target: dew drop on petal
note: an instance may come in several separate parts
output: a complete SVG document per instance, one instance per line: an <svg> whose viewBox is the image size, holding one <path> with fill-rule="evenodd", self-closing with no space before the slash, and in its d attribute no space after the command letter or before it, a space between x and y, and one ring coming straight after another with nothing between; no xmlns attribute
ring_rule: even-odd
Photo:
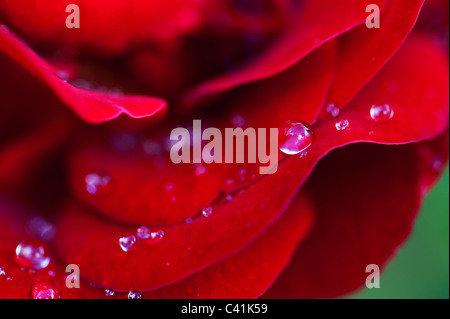
<svg viewBox="0 0 450 319"><path fill-rule="evenodd" d="M121 248L124 252L127 252L133 249L137 239L136 238L134 235L130 235L132 236L121 237L119 240L119 244Z"/></svg>
<svg viewBox="0 0 450 319"><path fill-rule="evenodd" d="M0 279L5 279L6 277L6 272L4 268L0 266Z"/></svg>
<svg viewBox="0 0 450 319"><path fill-rule="evenodd" d="M210 206L204 208L203 207L202 214L204 217L208 217L212 215L213 213L213 208Z"/></svg>
<svg viewBox="0 0 450 319"><path fill-rule="evenodd" d="M142 294L140 292L136 291L130 291L128 295L128 299L140 299L142 298Z"/></svg>
<svg viewBox="0 0 450 319"><path fill-rule="evenodd" d="M186 217L185 223L188 224L192 224L193 222L193 218L189 217L187 219Z"/></svg>
<svg viewBox="0 0 450 319"><path fill-rule="evenodd" d="M394 115L394 112L390 105L386 104L381 104L383 105L372 105L371 109L370 110L370 115L373 120L378 122L390 120Z"/></svg>
<svg viewBox="0 0 450 319"><path fill-rule="evenodd" d="M111 179L110 176L105 174L101 175L93 173L92 173L85 176L85 183L87 192L92 195L99 194L106 192L110 183Z"/></svg>
<svg viewBox="0 0 450 319"><path fill-rule="evenodd" d="M325 112L332 118L337 118L340 114L340 110L335 104L331 103L325 107Z"/></svg>
<svg viewBox="0 0 450 319"><path fill-rule="evenodd" d="M150 230L149 228L145 226L142 226L137 229L137 237L141 239L146 239L150 237Z"/></svg>
<svg viewBox="0 0 450 319"><path fill-rule="evenodd" d="M37 283L32 287L32 291L31 294L33 299L58 299L62 298L60 293L56 288L51 285L47 283Z"/></svg>
<svg viewBox="0 0 450 319"><path fill-rule="evenodd" d="M109 289L105 289L105 296L113 296L115 292L113 290Z"/></svg>
<svg viewBox="0 0 450 319"><path fill-rule="evenodd" d="M150 239L152 243L156 243L160 242L164 239L165 235L165 232L162 230L153 230L155 231L151 231L150 235Z"/></svg>
<svg viewBox="0 0 450 319"><path fill-rule="evenodd" d="M228 202L232 201L233 199L234 198L232 194L228 194L225 196L225 200Z"/></svg>
<svg viewBox="0 0 450 319"><path fill-rule="evenodd" d="M335 123L335 128L340 131L347 129L349 126L349 121L345 119L343 120L341 120Z"/></svg>
<svg viewBox="0 0 450 319"><path fill-rule="evenodd" d="M47 253L44 245L34 240L29 240L20 243L16 248L16 260L20 265L36 269L42 269L48 266L50 262L50 258Z"/></svg>
<svg viewBox="0 0 450 319"><path fill-rule="evenodd" d="M287 122L284 127L280 131L280 151L288 155L294 155L299 153L305 150L311 146L314 140L314 131L306 123L300 122Z"/></svg>

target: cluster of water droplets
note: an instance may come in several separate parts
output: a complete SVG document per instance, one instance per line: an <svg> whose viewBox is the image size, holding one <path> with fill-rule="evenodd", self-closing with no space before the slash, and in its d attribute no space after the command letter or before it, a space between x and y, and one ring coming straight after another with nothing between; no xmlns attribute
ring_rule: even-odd
<svg viewBox="0 0 450 319"><path fill-rule="evenodd" d="M131 235L119 238L119 243L120 247L124 252L128 252L134 250L139 240L144 240L148 243L155 244L161 242L165 237L165 232L160 229L151 229L146 226L140 226L136 231L136 235Z"/></svg>

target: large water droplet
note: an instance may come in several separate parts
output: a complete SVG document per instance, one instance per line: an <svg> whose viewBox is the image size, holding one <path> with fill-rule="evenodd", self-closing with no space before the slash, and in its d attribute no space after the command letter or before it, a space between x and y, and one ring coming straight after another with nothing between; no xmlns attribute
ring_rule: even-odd
<svg viewBox="0 0 450 319"><path fill-rule="evenodd" d="M349 121L345 119L343 120L341 120L335 123L335 128L340 131L347 129L349 126Z"/></svg>
<svg viewBox="0 0 450 319"><path fill-rule="evenodd" d="M310 147L314 140L314 131L306 123L300 122L289 122L281 129L280 136L280 150L284 153L290 155L297 154L305 150Z"/></svg>
<svg viewBox="0 0 450 319"><path fill-rule="evenodd" d="M370 110L370 115L372 119L378 122L382 121L386 121L390 119L394 116L394 112L392 108L387 104L384 104L380 105L372 105L371 109Z"/></svg>
<svg viewBox="0 0 450 319"><path fill-rule="evenodd" d="M213 213L213 208L210 206L204 208L203 207L202 214L204 217L208 217L212 215Z"/></svg>
<svg viewBox="0 0 450 319"><path fill-rule="evenodd" d="M107 191L109 185L111 180L110 176L105 174L101 175L93 173L86 175L85 180L86 188L87 192L93 195L103 193Z"/></svg>
<svg viewBox="0 0 450 319"><path fill-rule="evenodd" d="M31 294L33 299L60 299L61 295L59 291L54 287L50 284L46 283L37 283L32 287L32 291Z"/></svg>
<svg viewBox="0 0 450 319"><path fill-rule="evenodd" d="M121 237L119 240L119 244L121 248L124 252L127 252L133 249L137 239L136 238L134 235L130 235L132 236Z"/></svg>
<svg viewBox="0 0 450 319"><path fill-rule="evenodd" d="M50 258L47 254L46 250L43 244L33 240L28 240L30 241L25 241L19 244L16 248L16 260L20 265L36 269L42 269L48 266L50 262Z"/></svg>
<svg viewBox="0 0 450 319"><path fill-rule="evenodd" d="M140 299L142 298L142 294L140 292L136 291L130 291L128 295L128 299Z"/></svg>

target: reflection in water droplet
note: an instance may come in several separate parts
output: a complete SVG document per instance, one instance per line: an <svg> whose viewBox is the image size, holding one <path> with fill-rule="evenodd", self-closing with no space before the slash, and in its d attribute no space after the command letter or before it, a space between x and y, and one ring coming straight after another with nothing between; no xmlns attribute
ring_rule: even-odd
<svg viewBox="0 0 450 319"><path fill-rule="evenodd" d="M46 283L37 283L32 287L32 291L31 294L33 299L60 299L61 295L57 289L50 284Z"/></svg>
<svg viewBox="0 0 450 319"><path fill-rule="evenodd" d="M140 299L142 298L142 294L140 292L136 291L130 291L128 295L128 299Z"/></svg>
<svg viewBox="0 0 450 319"><path fill-rule="evenodd" d="M330 117L335 118L337 118L340 114L340 110L335 104L331 103L325 107L326 114L327 113Z"/></svg>
<svg viewBox="0 0 450 319"><path fill-rule="evenodd" d="M121 248L124 252L127 252L133 249L137 239L136 238L134 235L130 235L132 236L121 237L119 240L119 244Z"/></svg>
<svg viewBox="0 0 450 319"><path fill-rule="evenodd" d="M93 195L98 194L104 193L107 191L108 187L110 184L111 179L109 175L101 175L93 173L86 175L85 180L86 189L88 193Z"/></svg>
<svg viewBox="0 0 450 319"><path fill-rule="evenodd" d="M287 122L284 127L280 131L280 150L284 153L290 155L297 154L305 150L311 146L314 140L314 131L306 123L300 122Z"/></svg>
<svg viewBox="0 0 450 319"><path fill-rule="evenodd" d="M378 122L382 121L386 121L390 119L394 116L394 112L392 108L387 104L384 104L380 105L372 105L371 109L370 110L370 115L372 119Z"/></svg>
<svg viewBox="0 0 450 319"><path fill-rule="evenodd" d="M28 240L30 241L25 241L19 244L16 248L16 260L20 265L36 269L42 269L48 266L50 262L50 258L47 254L46 250L43 244L33 240Z"/></svg>
<svg viewBox="0 0 450 319"><path fill-rule="evenodd" d="M208 217L212 215L213 211L213 208L211 206L207 206L209 207L203 208L202 213L202 214L204 217Z"/></svg>
<svg viewBox="0 0 450 319"><path fill-rule="evenodd" d="M105 296L113 296L115 292L113 290L109 289L105 289Z"/></svg>
<svg viewBox="0 0 450 319"><path fill-rule="evenodd" d="M340 131L347 129L349 126L349 121L345 119L340 121L339 121L335 123L335 128Z"/></svg>

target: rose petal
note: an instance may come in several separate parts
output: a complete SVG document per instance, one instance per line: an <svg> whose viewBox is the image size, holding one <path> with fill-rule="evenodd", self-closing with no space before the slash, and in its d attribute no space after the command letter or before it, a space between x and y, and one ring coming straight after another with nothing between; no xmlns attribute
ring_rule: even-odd
<svg viewBox="0 0 450 319"><path fill-rule="evenodd" d="M366 25L362 25L342 35L338 39L340 51L338 57L339 62L334 82L330 90L328 100L339 106L346 106L362 87L370 81L370 80L392 56L402 44L416 22L423 0L416 0L406 3L396 1L392 1L386 6L386 10L381 14L380 21L380 28L368 29Z"/></svg>
<svg viewBox="0 0 450 319"><path fill-rule="evenodd" d="M113 119L124 113L133 118L140 118L154 115L165 111L167 106L165 101L159 98L134 95L125 95L115 96L105 93L92 91L74 87L65 81L59 78L51 71L51 67L42 59L38 56L8 29L0 26L0 51L2 51L31 73L44 81L61 100L66 104L80 117L84 120L91 123L98 123L108 121Z"/></svg>
<svg viewBox="0 0 450 319"><path fill-rule="evenodd" d="M186 106L191 107L197 104L203 99L245 84L265 79L283 71L296 63L308 54L330 40L364 22L368 14L365 12L366 4L356 1L347 2L345 6L338 3L331 3L325 0L303 2L299 12L293 10L292 24L289 28L290 31L269 49L235 72L217 77L200 84L188 92L183 99ZM374 1L383 9L385 1Z"/></svg>
<svg viewBox="0 0 450 319"><path fill-rule="evenodd" d="M424 176L430 170L429 166L424 170L419 148L437 145L436 141L392 147L394 146L354 145L332 153L320 163L305 187L314 193L317 208L318 222L311 234L302 242L291 263L268 291L261 298L329 298L343 295L361 287L370 273L366 273L366 266L374 263L382 269L391 257L396 253L411 231L415 217L425 193L422 191ZM434 150L438 154L447 148L441 144L439 148Z"/></svg>

